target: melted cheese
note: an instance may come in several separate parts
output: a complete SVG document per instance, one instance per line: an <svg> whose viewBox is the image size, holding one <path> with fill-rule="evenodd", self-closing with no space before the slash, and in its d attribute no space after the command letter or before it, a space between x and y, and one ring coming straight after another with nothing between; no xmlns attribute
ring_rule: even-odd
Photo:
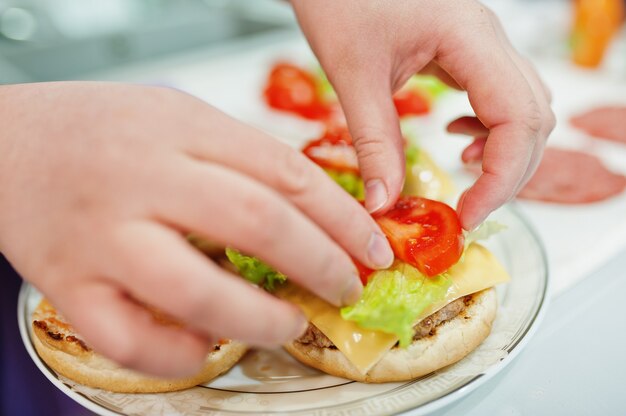
<svg viewBox="0 0 626 416"><path fill-rule="evenodd" d="M453 182L449 175L437 165L426 151L420 148L418 157L416 163L407 170L405 184L402 193L405 195L413 195L438 200L443 200L451 195L454 191L454 187Z"/></svg>
<svg viewBox="0 0 626 416"><path fill-rule="evenodd" d="M342 320L339 309L303 289L293 285L286 285L277 291L277 296L296 304L301 308L307 319L325 334L334 344L355 366L358 370L364 374L375 364L395 345L398 340L396 336L376 331L359 328L354 322ZM416 322L420 321L458 298L480 291L509 280L507 272L487 249L477 244L472 244L466 251L461 261L451 268L447 273L453 282L447 293L445 298L430 307L419 316Z"/></svg>

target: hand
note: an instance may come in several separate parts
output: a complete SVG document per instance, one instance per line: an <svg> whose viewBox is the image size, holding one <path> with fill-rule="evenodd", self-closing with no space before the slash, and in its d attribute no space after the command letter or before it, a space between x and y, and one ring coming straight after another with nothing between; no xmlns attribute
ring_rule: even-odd
<svg viewBox="0 0 626 416"><path fill-rule="evenodd" d="M348 252L370 267L387 267L394 258L385 238L368 213L299 152L185 94L168 89L95 83L52 83L0 87L0 156L0 249L20 273L44 293L94 349L129 367L165 377L188 374L200 367L212 339L232 338L263 346L276 346L300 335L307 323L296 308L271 296L219 268L187 243L185 236L191 230L211 240L259 256L301 284L334 304L343 304L357 300L362 286ZM157 326L137 301L152 305L187 324L184 330Z"/></svg>
<svg viewBox="0 0 626 416"><path fill-rule="evenodd" d="M530 63L518 55L508 41L495 15L479 2L472 0L449 1L415 0L382 1L378 0L291 0L297 16L307 38L338 94L357 148L362 174L366 184L366 206L370 212L386 210L393 204L401 190L404 178L403 144L392 96L415 72L433 73L449 84L466 90L477 118L457 120L450 125L450 131L473 135L480 138L465 150L464 160L483 156L483 174L459 201L459 212L464 228L471 229L478 225L489 213L513 197L530 178L539 163L546 139L556 122L549 105L550 95Z"/></svg>

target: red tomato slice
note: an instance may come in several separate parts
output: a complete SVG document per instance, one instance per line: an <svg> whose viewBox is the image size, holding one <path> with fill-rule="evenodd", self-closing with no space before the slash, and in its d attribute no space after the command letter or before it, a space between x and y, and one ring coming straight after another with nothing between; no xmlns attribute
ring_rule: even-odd
<svg viewBox="0 0 626 416"><path fill-rule="evenodd" d="M332 112L331 106L325 102L320 95L315 76L293 65L287 64L277 64L271 71L264 93L266 101L270 107L280 110L295 113L305 118L315 120L322 120L328 118Z"/></svg>
<svg viewBox="0 0 626 416"><path fill-rule="evenodd" d="M356 150L352 144L351 136L345 127L329 128L321 138L310 142L302 149L303 153L321 167L331 169L342 172L348 172L359 173L358 160Z"/></svg>
<svg viewBox="0 0 626 416"><path fill-rule="evenodd" d="M352 260L356 267L358 272L359 272L360 279L363 285L365 286L368 282L369 278L374 272L374 270L367 267L362 264L357 260L353 258Z"/></svg>
<svg viewBox="0 0 626 416"><path fill-rule="evenodd" d="M394 103L399 117L402 117L412 115L420 115L428 113L430 110L430 104L427 98L423 94L418 91L408 89L399 91L394 97Z"/></svg>
<svg viewBox="0 0 626 416"><path fill-rule="evenodd" d="M434 276L446 271L459 260L463 252L464 238L459 219L454 209L441 202L418 197L401 197L391 210L376 219L388 239L397 258L412 265L427 276Z"/></svg>

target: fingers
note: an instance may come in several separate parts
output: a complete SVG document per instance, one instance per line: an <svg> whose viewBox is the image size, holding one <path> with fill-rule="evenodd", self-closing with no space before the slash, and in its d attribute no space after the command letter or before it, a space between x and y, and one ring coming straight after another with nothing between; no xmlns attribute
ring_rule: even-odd
<svg viewBox="0 0 626 416"><path fill-rule="evenodd" d="M200 161L190 161L177 168L177 172L172 174L165 185L170 191L167 198L158 202L158 217L184 230L195 231L213 241L234 247L261 258L298 283L335 305L341 305L357 301L362 288L356 269L349 256L315 224L277 193L248 177L220 166Z"/></svg>
<svg viewBox="0 0 626 416"><path fill-rule="evenodd" d="M493 20L494 28L498 34L502 45L507 51L511 57L517 64L519 66L529 82L531 82L531 86L537 95L538 94L543 93L548 105L552 102L552 94L550 90L543 80L542 80L534 66L529 60L524 58L518 54L508 38L500 21L497 18Z"/></svg>
<svg viewBox="0 0 626 416"><path fill-rule="evenodd" d="M451 133L471 136L475 138L473 142L469 146L465 148L461 156L463 163L481 162L484 154L484 149L489 131L476 117L464 116L453 121L447 126L447 131Z"/></svg>
<svg viewBox="0 0 626 416"><path fill-rule="evenodd" d="M461 88L454 78L440 67L436 62L432 61L419 71L420 74L427 75L431 75L436 76L440 80L450 87L456 89L461 89Z"/></svg>
<svg viewBox="0 0 626 416"><path fill-rule="evenodd" d="M485 137L489 135L489 131L478 118L469 116L464 116L466 117L461 117L453 121L447 126L447 130L449 133L466 135L474 137Z"/></svg>
<svg viewBox="0 0 626 416"><path fill-rule="evenodd" d="M362 263L372 268L386 268L393 262L393 253L386 239L375 222L362 206L338 186L320 169L312 163L300 152L264 134L224 116L217 129L224 129L231 139L216 146L209 140L198 140L187 150L195 158L224 165L258 180L280 193L317 224L348 252Z"/></svg>
<svg viewBox="0 0 626 416"><path fill-rule="evenodd" d="M546 141L555 124L554 115L549 105L552 98L550 91L540 78L533 66L529 61L519 56L509 42L499 22L495 21L495 28L499 36L500 43L526 80L536 100L542 119L541 126L537 133L535 142L531 152L530 163L513 194L517 194L530 179L539 165ZM448 132L469 135L477 138L463 151L462 160L466 163L483 160L484 148L489 131L477 117L462 117L448 124Z"/></svg>
<svg viewBox="0 0 626 416"><path fill-rule="evenodd" d="M58 307L90 346L100 353L125 367L157 376L170 378L189 376L200 370L209 349L209 344L207 340L186 330L159 325L145 309L135 304L121 291L102 281L81 286L81 289L68 293L74 296L55 297Z"/></svg>
<svg viewBox="0 0 626 416"><path fill-rule="evenodd" d="M319 2L293 1L294 10L303 31L337 93L356 147L361 174L365 183L366 196L365 207L370 212L384 212L394 204L401 192L405 175L405 165L402 139L396 110L392 99L393 87L400 87L419 66L411 65L405 76L399 76L395 83L390 79L393 63L390 55L395 47L386 42L398 35L394 27L386 25L387 12L395 9L370 7L361 2L339 2L333 1ZM373 43L368 41L366 33L376 33ZM342 27L340 36L336 36L337 21ZM375 12L377 19L366 18L370 12ZM350 33L359 35L357 40Z"/></svg>
<svg viewBox="0 0 626 416"><path fill-rule="evenodd" d="M483 159L484 153L484 149L486 144L487 138L485 137L480 137L475 139L469 146L464 149L461 156L463 163L468 163L479 162Z"/></svg>
<svg viewBox="0 0 626 416"><path fill-rule="evenodd" d="M114 275L118 282L137 298L164 311L180 320L187 326L201 333L220 338L231 338L266 347L276 347L299 336L306 329L306 321L296 308L275 298L238 277L230 274L216 266L187 243L185 239L166 227L151 223L136 222L116 231L117 251L116 256L118 267Z"/></svg>
<svg viewBox="0 0 626 416"><path fill-rule="evenodd" d="M512 60L516 64L527 81L536 99L542 117L542 121L533 150L530 163L524 176L516 191L516 194L529 181L539 165L548 136L555 127L556 121L554 114L550 106L552 99L552 95L549 89L539 76L532 63L518 54L513 47L508 39L500 22L496 19L494 23L494 27L499 34L499 38L504 48Z"/></svg>
<svg viewBox="0 0 626 416"><path fill-rule="evenodd" d="M478 225L492 211L513 197L521 184L532 161L534 151L543 123L541 110L534 93L525 77L503 48L483 48L485 44L498 44L496 33L485 30L468 37L458 38L456 46L450 49L442 51L440 65L453 76L468 93L470 101L480 121L490 131L483 152L483 173L465 195L460 211L461 221L465 229L471 229ZM474 129L481 127L475 124Z"/></svg>
<svg viewBox="0 0 626 416"><path fill-rule="evenodd" d="M405 168L403 141L388 79L373 79L370 73L352 74L345 76L334 76L333 83L344 110L357 152L361 174L365 183L366 195L365 206L370 213L383 212L394 204L401 191L404 182Z"/></svg>

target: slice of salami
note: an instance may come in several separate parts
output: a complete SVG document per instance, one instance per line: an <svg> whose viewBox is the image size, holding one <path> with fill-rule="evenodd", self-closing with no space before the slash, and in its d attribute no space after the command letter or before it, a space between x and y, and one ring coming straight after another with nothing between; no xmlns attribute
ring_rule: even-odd
<svg viewBox="0 0 626 416"><path fill-rule="evenodd" d="M608 106L606 107L600 107L574 117L570 120L572 125L584 131L588 134L595 137L620 142L626 144L626 106Z"/></svg>
<svg viewBox="0 0 626 416"><path fill-rule="evenodd" d="M566 204L579 204L590 203L604 200L619 194L626 188L626 177L609 170L600 159L593 155L578 151L553 148L546 148L541 162L535 174L518 195L519 198Z"/></svg>

